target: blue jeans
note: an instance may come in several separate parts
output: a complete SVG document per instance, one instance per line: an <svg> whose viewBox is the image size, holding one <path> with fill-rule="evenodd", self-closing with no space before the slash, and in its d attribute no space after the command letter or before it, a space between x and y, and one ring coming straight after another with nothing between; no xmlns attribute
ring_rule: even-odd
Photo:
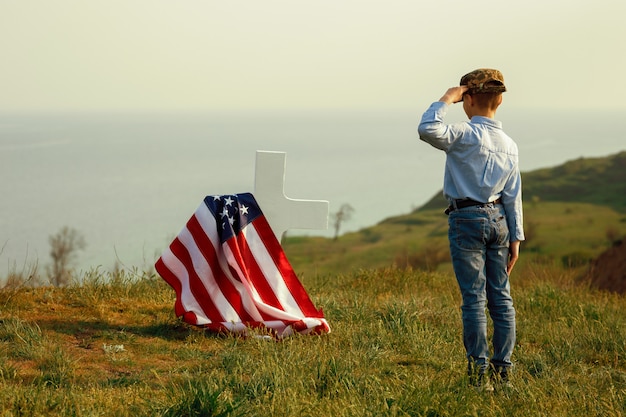
<svg viewBox="0 0 626 417"><path fill-rule="evenodd" d="M469 207L452 211L449 215L449 240L453 266L462 297L463 339L468 361L468 370L480 373L485 373L490 365L505 373L511 366L511 356L515 343L515 311L510 293L509 277L506 271L509 247L509 233L503 206L499 204L490 204L483 207ZM493 355L489 359L489 348L487 338L487 319L484 307L487 307L494 326L492 342L493 346Z"/></svg>

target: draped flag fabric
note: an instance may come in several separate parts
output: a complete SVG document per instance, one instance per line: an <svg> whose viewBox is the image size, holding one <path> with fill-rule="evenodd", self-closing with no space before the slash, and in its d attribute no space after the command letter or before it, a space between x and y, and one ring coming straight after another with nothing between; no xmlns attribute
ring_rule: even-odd
<svg viewBox="0 0 626 417"><path fill-rule="evenodd" d="M251 193L234 195L207 196L179 234L165 251L155 264L156 271L176 292L175 313L187 323L217 331L244 333L250 328L268 329L279 338L295 333L323 333L331 332L322 311L316 309L287 259L277 239Z"/></svg>

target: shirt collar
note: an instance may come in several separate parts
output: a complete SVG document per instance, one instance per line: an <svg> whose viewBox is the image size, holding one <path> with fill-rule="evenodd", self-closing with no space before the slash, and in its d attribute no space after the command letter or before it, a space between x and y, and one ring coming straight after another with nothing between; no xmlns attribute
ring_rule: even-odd
<svg viewBox="0 0 626 417"><path fill-rule="evenodd" d="M471 120L471 123L482 124L489 125L498 128L502 128L502 124L500 121L483 116L473 116Z"/></svg>

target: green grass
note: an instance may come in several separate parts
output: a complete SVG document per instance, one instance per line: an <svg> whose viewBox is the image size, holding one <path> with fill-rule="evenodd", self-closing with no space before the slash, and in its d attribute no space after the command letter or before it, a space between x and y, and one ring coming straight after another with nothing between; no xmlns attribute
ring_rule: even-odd
<svg viewBox="0 0 626 417"><path fill-rule="evenodd" d="M626 303L624 296L596 290L580 279L590 261L626 234L623 153L604 160L577 160L555 170L545 170L525 177L525 212L528 241L523 244L521 256L511 280L517 315L517 339L512 389L489 394L469 389L461 335L460 298L447 253L447 217L442 214L443 204L437 203L404 216L390 218L373 227L337 239L289 237L283 243L289 259L316 305L323 309L333 332L319 336L295 336L280 342L211 334L187 325L173 316L174 291L151 272L132 271L106 272L97 269L75 277L77 283L65 288L27 286L35 279L36 266L9 273L5 288L0 289L0 416L8 416L395 416L623 416L626 412Z"/></svg>
<svg viewBox="0 0 626 417"><path fill-rule="evenodd" d="M537 199L541 201L564 202L585 202L600 205L605 205L619 211L626 212L626 193L624 193L624 184L626 184L626 150L617 154L601 158L581 158L570 161L558 167L538 170L523 174L522 178L524 185L524 195L528 200Z"/></svg>
<svg viewBox="0 0 626 417"><path fill-rule="evenodd" d="M297 273L304 276L346 273L363 268L383 268L392 264L401 268L407 266L421 269L450 271L447 233L447 218L441 209L431 210L420 210L409 214L388 219L370 228L341 236L338 240L318 238L286 238L283 244L287 255ZM613 240L626 234L626 215L609 207L586 203L531 202L524 205L525 226L527 241L522 244L522 254L520 262L551 262L556 260L565 264L584 265L611 246Z"/></svg>
<svg viewBox="0 0 626 417"><path fill-rule="evenodd" d="M609 207L620 212L626 212L626 150L616 154L598 158L581 158L569 161L557 167L546 168L522 173L523 194L525 201L560 202L576 203L581 202ZM443 207L447 204L440 191L433 196L434 197L418 210L431 210Z"/></svg>
<svg viewBox="0 0 626 417"><path fill-rule="evenodd" d="M516 365L513 390L493 394L479 393L468 387L462 343L458 289L451 273L389 268L362 270L348 274L310 276L304 281L315 304L323 308L333 332L322 336L296 336L280 342L213 335L180 323L172 314L174 293L159 277L147 276L91 274L84 283L66 288L23 288L14 293L0 292L0 415L88 415L135 416L139 415L268 416L538 416L623 415L626 410L626 299L613 294L594 291L576 280L581 270L563 268L559 262L522 264L512 279L518 322L518 341L514 355ZM123 344L123 351L113 352L103 347Z"/></svg>

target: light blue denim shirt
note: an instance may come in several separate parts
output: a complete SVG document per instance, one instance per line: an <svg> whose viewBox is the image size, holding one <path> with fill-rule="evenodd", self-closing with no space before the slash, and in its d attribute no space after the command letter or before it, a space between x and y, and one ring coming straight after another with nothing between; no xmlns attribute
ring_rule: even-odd
<svg viewBox="0 0 626 417"><path fill-rule="evenodd" d="M518 146L503 130L500 122L483 116L475 116L468 122L458 123L446 125L443 121L449 106L443 102L434 102L423 115L418 128L420 139L441 150L446 151L446 159L443 191L444 195L449 201L468 198L480 202L487 203L500 198L505 209L511 241L524 240L521 186L521 178L518 161Z"/></svg>

